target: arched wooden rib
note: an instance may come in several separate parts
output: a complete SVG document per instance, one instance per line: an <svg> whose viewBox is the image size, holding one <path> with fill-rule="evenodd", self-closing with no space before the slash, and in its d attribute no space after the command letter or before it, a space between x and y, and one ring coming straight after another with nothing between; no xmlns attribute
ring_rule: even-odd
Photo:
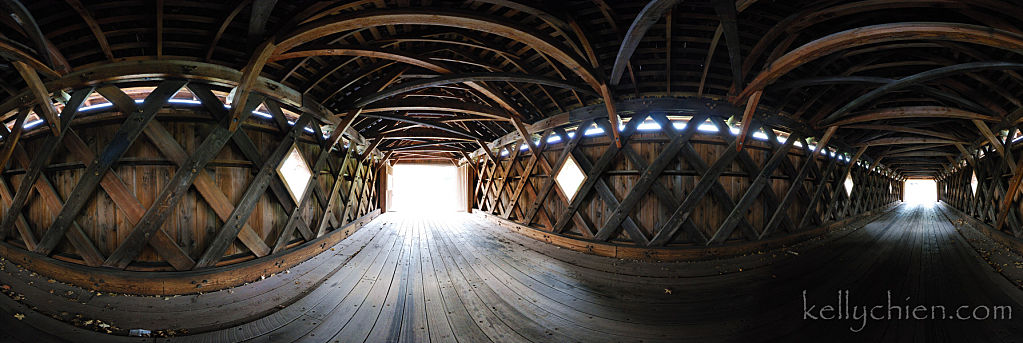
<svg viewBox="0 0 1023 343"><path fill-rule="evenodd" d="M897 80L897 81L886 84L851 101L841 108L824 118L823 122L826 123L836 120L843 115L878 98L887 93L925 82L960 73L966 73L987 70L1016 69L1023 69L1023 64L1006 62L974 62L933 69Z"/></svg>
<svg viewBox="0 0 1023 343"><path fill-rule="evenodd" d="M385 10L367 11L350 15L326 18L306 23L280 39L277 49L277 54L282 54L304 43L335 33L364 27L388 25L426 25L455 27L497 34L523 43L544 54L549 55L569 68L595 90L599 90L601 84L591 69L578 57L561 48L559 43L548 37L529 29L522 28L515 24L466 12L434 9L427 10L419 9L402 9L398 10Z"/></svg>
<svg viewBox="0 0 1023 343"><path fill-rule="evenodd" d="M781 90L792 89L816 86L850 84L884 84L895 81L889 78L866 76L827 76L823 77L816 77L796 80L777 84L771 86L771 90Z"/></svg>
<svg viewBox="0 0 1023 343"><path fill-rule="evenodd" d="M522 82L538 84L556 87L574 89L574 90L596 96L596 93L579 85L573 84L560 80L538 76L510 73L472 73L468 74L454 74L433 78L401 83L400 87L375 94L365 99L358 100L353 106L359 108L364 107L379 100L415 90L444 85L467 82L489 82L493 81L516 82Z"/></svg>
<svg viewBox="0 0 1023 343"><path fill-rule="evenodd" d="M248 103L248 98L257 81L264 66L272 56L276 46L272 40L268 40L259 45L255 50L250 59L241 71L241 75L236 88L232 106L230 112L230 125L228 130L232 132L237 130L244 118L248 117L249 113L244 113L243 107Z"/></svg>
<svg viewBox="0 0 1023 343"><path fill-rule="evenodd" d="M284 53L272 56L267 62L274 62L289 59L316 56L349 56L375 58L389 60L409 64L440 73L452 73L452 70L440 64L432 62L420 56L423 54L413 54L392 50L372 48L352 48L348 47L342 48L323 47Z"/></svg>
<svg viewBox="0 0 1023 343"><path fill-rule="evenodd" d="M479 139L479 137L475 135L443 125L434 124L426 120L412 118L405 116L397 116L366 113L362 116L370 118L376 118L394 121L409 123L442 131L465 137L469 139Z"/></svg>
<svg viewBox="0 0 1023 343"><path fill-rule="evenodd" d="M854 144L853 147L868 146L897 145L918 144L955 144L957 143L962 144L967 143L962 141L920 137L892 137L888 138L882 138Z"/></svg>
<svg viewBox="0 0 1023 343"><path fill-rule="evenodd" d="M43 82L36 71L21 61L12 61L11 63L24 80L28 88L39 104L35 107L40 109L41 115L45 118L47 125L51 128L51 132L55 135L59 135L62 129L61 122L58 117L56 110L53 106L53 101Z"/></svg>
<svg viewBox="0 0 1023 343"><path fill-rule="evenodd" d="M842 50L865 45L896 41L913 40L948 40L984 45L1023 54L1023 36L1009 32L973 25L964 24L907 22L875 25L843 31L810 42L782 56L764 68L737 97L736 101L744 99L753 93L763 89L791 70L824 56Z"/></svg>
<svg viewBox="0 0 1023 343"><path fill-rule="evenodd" d="M988 122L999 122L1000 119L990 116L967 111L961 109L936 106L907 106L903 107L890 108L859 113L855 116L835 123L830 124L827 126L843 126L849 124L889 119L916 118L946 118L965 119L969 120L976 119L982 120Z"/></svg>
<svg viewBox="0 0 1023 343"><path fill-rule="evenodd" d="M435 34L430 34L426 35L416 34L418 35L406 37L399 37L380 40L379 42L386 43L384 46L389 46L397 43L406 42L415 42L432 43L458 45L484 50L496 53L506 58L514 60L520 60L520 57L510 52L504 50L499 47L493 46L485 42L469 41L465 41L450 39L439 37L434 38ZM452 33L462 35L462 32L450 32Z"/></svg>
<svg viewBox="0 0 1023 343"><path fill-rule="evenodd" d="M39 60L31 54L12 44L7 39L0 39L0 56L12 61L17 61L22 62L49 78L58 78L62 75Z"/></svg>
<svg viewBox="0 0 1023 343"><path fill-rule="evenodd" d="M734 0L714 0L714 8L718 15L725 39L729 55L729 63L731 68L733 79L733 89L740 90L744 83L742 67L741 47L738 25L737 12Z"/></svg>
<svg viewBox="0 0 1023 343"><path fill-rule="evenodd" d="M263 39L266 24L269 19L270 15L278 0L255 0L251 7L251 14L249 19L248 34L248 40L251 42L257 42Z"/></svg>
<svg viewBox="0 0 1023 343"><path fill-rule="evenodd" d="M313 56L356 56L377 58L391 60L416 66L436 72L444 74L449 74L453 72L451 69L438 63L432 62L413 55L404 53L379 49L367 48L323 48L280 54L271 58L270 61L276 61L286 59ZM507 111L518 114L518 110L503 95L484 84L469 81L465 84L497 103Z"/></svg>
<svg viewBox="0 0 1023 343"><path fill-rule="evenodd" d="M446 100L432 100L420 99L415 101L393 101L379 102L369 107L363 109L364 113L376 113L394 111L428 111L462 113L491 118L502 119L508 120L509 116L498 109L492 107L470 102L462 102Z"/></svg>
<svg viewBox="0 0 1023 343"><path fill-rule="evenodd" d="M73 8L85 22L96 39L105 57L109 60L113 60L114 58L108 41L105 35L93 16L81 3L79 0L65 0L69 6ZM229 20L223 24L225 26L220 30L220 34L226 27ZM212 54L212 46L209 53ZM210 58L207 55L207 60Z"/></svg>
<svg viewBox="0 0 1023 343"><path fill-rule="evenodd" d="M855 125L846 125L841 128L846 129L858 129L880 131L890 131L895 132L916 134L929 136L951 140L959 140L959 138L954 135L947 133L915 128L904 126L870 124L859 124Z"/></svg>
<svg viewBox="0 0 1023 343"><path fill-rule="evenodd" d="M774 44L777 38L785 34L796 35L802 30L810 26L829 20L845 16L872 11L903 8L932 7L939 4L955 6L962 6L961 2L956 0L867 0L851 3L831 6L831 4L825 3L795 13L778 22L768 30L751 50L747 60L743 67L743 72L749 72L760 57L769 47L773 46L787 49L789 43ZM769 58L764 65L773 62Z"/></svg>
<svg viewBox="0 0 1023 343"><path fill-rule="evenodd" d="M207 50L205 57L206 62L207 61L211 60L214 51L220 39L227 28L237 15L253 1L251 0L238 0L233 5L233 10L228 13L220 23L218 30L214 35Z"/></svg>
<svg viewBox="0 0 1023 343"><path fill-rule="evenodd" d="M633 21L620 45L609 79L609 83L616 86L618 85L628 63L643 37L650 28L661 18L665 11L666 11L674 6L682 0L652 0L642 9Z"/></svg>
<svg viewBox="0 0 1023 343"><path fill-rule="evenodd" d="M13 17L15 21L35 44L35 48L47 65L66 72L70 70L68 64L56 49L51 49L49 42L40 29L33 16L23 4L18 0L4 0L1 2L10 12L7 14Z"/></svg>

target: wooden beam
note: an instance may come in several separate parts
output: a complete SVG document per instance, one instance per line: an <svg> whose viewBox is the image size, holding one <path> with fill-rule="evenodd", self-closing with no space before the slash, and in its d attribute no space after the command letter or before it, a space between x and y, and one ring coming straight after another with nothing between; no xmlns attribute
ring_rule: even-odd
<svg viewBox="0 0 1023 343"><path fill-rule="evenodd" d="M793 177L788 190L785 194L772 215L761 231L758 238L762 240L771 235L779 223L782 217L786 216L786 212L794 199L795 194L801 189L806 190L802 187L810 170L815 169L817 161L815 157L816 151L809 151L807 140L801 140L805 150L807 150L807 154L802 166L797 174ZM792 140L791 136L787 139Z"/></svg>
<svg viewBox="0 0 1023 343"><path fill-rule="evenodd" d="M551 191L556 185L556 173L560 171L564 164L568 159L572 152L578 145L584 136L583 134L576 134L571 140L567 142L563 148L561 153L558 158L552 166L552 172L544 182L530 206L522 220L527 225L531 223ZM592 122L588 121L583 123L581 127L589 126ZM565 133L562 129L561 133ZM568 136L564 134L562 136Z"/></svg>
<svg viewBox="0 0 1023 343"><path fill-rule="evenodd" d="M225 117L216 125L202 142L184 162L179 164L184 167L178 169L147 211L124 240L107 259L104 263L105 266L123 269L138 255L144 245L149 241L151 236L162 224L172 212L178 202L194 183L201 192L202 188L195 181L200 175L205 173L205 166L212 158L218 154L234 132L227 128L233 117ZM240 109L240 113L248 113L238 119L245 120L255 107L247 103L242 106L234 106ZM247 101L253 104L262 103L262 96L256 96ZM262 247L262 250L268 251L269 247ZM217 192L210 192L214 197ZM211 206L215 207L215 203L211 202Z"/></svg>
<svg viewBox="0 0 1023 343"><path fill-rule="evenodd" d="M673 16L672 9L669 9L665 17L666 24L665 27L665 38L666 44L665 49L666 53L665 60L665 80L666 86L665 93L669 96L671 96L672 70L671 71L672 61L672 39L673 24L672 20Z"/></svg>
<svg viewBox="0 0 1023 343"><path fill-rule="evenodd" d="M570 89L593 96L597 96L596 92L581 85L574 84L566 81L539 76L511 73L474 73L450 74L419 80L402 82L397 87L376 93L370 96L356 101L352 106L357 108L364 107L380 100L416 90L452 84L471 82L515 82L528 83Z"/></svg>
<svg viewBox="0 0 1023 343"><path fill-rule="evenodd" d="M770 177L779 165L782 159L787 159L792 146L800 138L790 136L784 145L778 148L771 157L764 165L757 176L750 181L751 183L744 194L732 209L729 214L707 242L707 245L726 240L731 234L741 218L760 195L769 182ZM779 209L784 209L784 207L779 207ZM763 235L763 231L759 234Z"/></svg>
<svg viewBox="0 0 1023 343"><path fill-rule="evenodd" d="M960 73L966 73L989 70L1023 69L1023 64L1018 63L1000 62L972 62L933 69L906 77L900 79L886 84L858 97L832 113L825 117L822 121L824 123L832 122L837 120L842 116L861 106L865 105L875 100L888 93L933 80Z"/></svg>
<svg viewBox="0 0 1023 343"><path fill-rule="evenodd" d="M363 113L372 113L402 111L439 112L445 113L449 112L480 116L482 117L506 120L510 118L511 116L497 108L479 104L467 102L460 102L431 99L417 99L413 101L403 99L399 100L383 101L372 104L372 106L363 108Z"/></svg>
<svg viewBox="0 0 1023 343"><path fill-rule="evenodd" d="M57 69L61 69L65 72L69 71L67 66L67 62L63 61L62 65L58 66L58 59L63 60L63 57L59 56L59 51L55 49L51 50L49 44L48 40L43 33L32 15L24 5L18 0L3 0L2 3L9 11L7 15L11 16L18 25L23 29L25 33L33 42L38 55L42 57L46 64Z"/></svg>
<svg viewBox="0 0 1023 343"><path fill-rule="evenodd" d="M611 134L614 144L620 148L622 145L621 138L619 134L618 125L620 119L615 108L614 98L608 85L603 84L599 87L601 92L607 112L611 130Z"/></svg>
<svg viewBox="0 0 1023 343"><path fill-rule="evenodd" d="M971 120L981 133L983 137L987 139L992 145L996 150L999 155L1003 158L1007 157L1007 153L1005 148L1001 142L994 134L985 122L981 120L977 119ZM1009 163L1012 172L1015 173L1015 165Z"/></svg>
<svg viewBox="0 0 1023 343"><path fill-rule="evenodd" d="M308 206L312 198L310 195L318 185L320 172L328 162L328 158L332 149L341 141L343 130L334 130L329 137L320 147L320 152L311 169L312 175L307 182L303 192L296 201L297 205L288 213L288 218L271 252L276 253L282 251L290 240L296 227L296 222L303 219L302 213ZM314 225L319 224L316 236L311 233L304 234L307 240L311 240L316 237L321 236L319 229L326 228L320 223L314 223ZM364 155L369 155L376 146L370 146ZM342 175L338 174L334 182L340 182ZM332 200L328 199L325 203L329 206ZM373 144L379 143L382 140L378 139ZM345 199L350 202L352 199ZM333 192L329 195L333 197Z"/></svg>
<svg viewBox="0 0 1023 343"><path fill-rule="evenodd" d="M555 130L546 130L540 137L539 144L534 149L526 165L519 175L519 180L509 198L502 211L501 218L508 219L518 203L520 197L527 184L532 176L534 168L543 157L543 152L548 145L546 141Z"/></svg>
<svg viewBox="0 0 1023 343"><path fill-rule="evenodd" d="M263 68L272 55L276 46L272 41L266 41L256 48L249 61L241 71L242 75L238 82L235 93L230 112L231 119L228 131L235 132L243 120L248 117L250 113L242 113L242 110L248 102L248 98L256 83Z"/></svg>
<svg viewBox="0 0 1023 343"><path fill-rule="evenodd" d="M20 61L10 61L26 83L29 89L39 104L37 108L41 109L42 113L40 113L46 121L52 132L55 136L60 135L62 127L49 93L39 76L37 72L26 64Z"/></svg>
<svg viewBox="0 0 1023 343"><path fill-rule="evenodd" d="M661 148L661 152L657 156L643 172L624 199L613 211L605 223L593 237L597 240L607 240L617 231L625 218L646 194L647 191L668 164L676 159L678 153L689 139L697 133L696 125L687 125L682 134L675 137L667 144ZM639 245L649 245L649 239L641 231L629 232L630 237ZM705 115L697 114L692 118L697 122L701 122L706 119Z"/></svg>
<svg viewBox="0 0 1023 343"><path fill-rule="evenodd" d="M0 150L0 172L4 171L10 160L10 158L24 131L24 123L29 112L29 108L22 108L19 112L13 127L13 131L8 131L5 125L0 125L3 135L3 147L1 152Z"/></svg>
<svg viewBox="0 0 1023 343"><path fill-rule="evenodd" d="M956 140L950 140L938 138L920 137L890 137L888 138L881 138L863 142L856 143L852 145L853 147L868 146L904 145L913 144L944 144L967 143Z"/></svg>
<svg viewBox="0 0 1023 343"><path fill-rule="evenodd" d="M950 133L921 129L905 126L878 124L856 124L852 125L846 125L842 128L849 129L858 129L880 131L887 131L905 133L917 134L946 139L949 140L956 141L960 140L960 138ZM835 126L829 126L829 128L838 128Z"/></svg>
<svg viewBox="0 0 1023 343"><path fill-rule="evenodd" d="M300 45L331 34L371 26L400 25L424 25L454 27L478 31L496 33L513 40L519 41L544 54L560 62L577 75L594 90L599 90L600 83L590 67L572 53L560 48L561 44L546 35L534 35L532 30L520 28L517 24L474 13L460 12L437 8L423 9L402 9L368 11L348 16L327 17L303 24L290 33L283 35L277 50L278 53L284 53Z"/></svg>
<svg viewBox="0 0 1023 343"><path fill-rule="evenodd" d="M227 28L237 15L254 0L236 0L233 4L232 9L222 20L218 21L220 24L217 32L214 34L206 53L205 58L206 61L210 61L216 47Z"/></svg>
<svg viewBox="0 0 1023 343"><path fill-rule="evenodd" d="M296 123L287 138L283 140L264 162L256 176L251 182L231 215L218 232L215 238L211 241L202 255L197 261L196 268L205 268L213 266L222 258L224 253L230 245L235 240L254 209L256 204L273 178L277 177L275 170L285 157L304 129L311 121L309 114L303 114ZM300 204L296 209L302 208Z"/></svg>
<svg viewBox="0 0 1023 343"><path fill-rule="evenodd" d="M747 85L737 98L743 99L764 88L785 74L798 67L835 52L865 45L897 41L916 40L944 40L983 45L1016 52L1023 52L1023 36L1005 31L974 25L951 23L905 22L874 25L856 28L829 35L807 43L789 52L770 63L762 72Z"/></svg>
<svg viewBox="0 0 1023 343"><path fill-rule="evenodd" d="M117 174L112 172L104 174L100 184L109 197L124 214L129 225L136 225L145 213L145 208L134 195L134 193ZM154 234L154 239L149 242L156 252L168 262L175 270L189 270L194 266L194 262L187 253L180 248L172 237L161 228ZM65 144L70 152L77 156L84 164L88 165L96 158L90 147L75 132L70 131L65 140Z"/></svg>
<svg viewBox="0 0 1023 343"><path fill-rule="evenodd" d="M850 124L881 120L912 118L946 118L971 120L976 119L989 122L999 122L1000 119L990 116L955 108L936 106L906 106L900 107L888 108L856 113L853 117L845 119L841 121L829 124L826 126L844 126Z"/></svg>
<svg viewBox="0 0 1023 343"><path fill-rule="evenodd" d="M681 0L652 0L639 12L627 31L624 39L622 39L611 71L609 83L614 86L618 85L627 65L640 42L650 28L663 16L664 12L676 5Z"/></svg>
<svg viewBox="0 0 1023 343"><path fill-rule="evenodd" d="M114 58L110 45L106 37L98 23L87 8L78 0L65 0L69 6L73 8L85 22L96 39L105 57L109 60L113 60Z"/></svg>
<svg viewBox="0 0 1023 343"><path fill-rule="evenodd" d="M684 223L689 219L695 208L713 187L720 187L720 182L719 177L726 167L730 166L739 153L739 149L732 148L738 144L738 140L733 140L731 144L719 155L714 163L702 171L697 171L701 173L698 183L686 194L685 198L669 216L665 223L656 231L654 236L650 241L649 246L662 246L668 244L677 233ZM734 203L730 204L722 204L727 208L734 207Z"/></svg>
<svg viewBox="0 0 1023 343"><path fill-rule="evenodd" d="M738 143L736 146L736 150L742 150L744 142L749 133L749 131L752 126L753 115L755 113L763 92L760 91L753 94L749 99L746 106L740 123L741 127L738 136ZM728 130L726 126L725 130Z"/></svg>
<svg viewBox="0 0 1023 343"><path fill-rule="evenodd" d="M341 166L338 170L334 178L334 182L329 193L327 205L324 210L323 216L320 218L315 237L320 237L326 234L326 230L329 225L329 220L337 220L334 214L338 201L347 202L351 200L347 198L341 198L342 188L345 180L344 176L348 166L349 162L355 151L355 147L350 145L348 149L344 152L344 157L341 161ZM338 226L344 224L339 222ZM344 217L339 220L343 221ZM353 184L354 182L354 174L353 176Z"/></svg>
<svg viewBox="0 0 1023 343"><path fill-rule="evenodd" d="M251 42L259 42L263 40L265 31L266 24L270 17L270 15L276 4L277 0L255 0L251 7L251 11L247 33L248 41Z"/></svg>
<svg viewBox="0 0 1023 343"><path fill-rule="evenodd" d="M697 93L697 98L702 98L704 93L705 86L708 73L713 60L713 57L723 33L723 25L719 24L711 40L709 49L703 65L703 69L700 80Z"/></svg>
<svg viewBox="0 0 1023 343"><path fill-rule="evenodd" d="M722 27L729 55L729 63L731 67L733 82L733 90L740 90L744 82L742 69L741 42L739 38L739 33L736 4L733 0L715 0L714 3L715 12L720 20L720 26Z"/></svg>
<svg viewBox="0 0 1023 343"><path fill-rule="evenodd" d="M50 161L66 134L66 130L59 135L48 137L43 143L42 148L35 153L31 162L21 180L14 198L4 214L3 219L0 223L0 237L5 237L10 228L20 215L33 188L42 173L43 169ZM74 91L72 98L64 108L60 117L63 125L68 126L78 113L78 108L93 91L92 87Z"/></svg>
<svg viewBox="0 0 1023 343"><path fill-rule="evenodd" d="M114 163L127 151L149 123L170 99L175 94L185 85L187 81L169 80L162 83L147 96L139 111L131 113L110 139L110 142L92 163L88 165L53 222L41 239L35 252L47 255L51 253L93 194L103 177Z"/></svg>
<svg viewBox="0 0 1023 343"><path fill-rule="evenodd" d="M40 61L34 57L31 53L27 52L19 46L17 46L10 44L4 40L0 40L0 55L11 61L16 61L24 63L30 66L31 68L48 77L54 78L58 78L62 76L62 74L50 68L47 64Z"/></svg>
<svg viewBox="0 0 1023 343"><path fill-rule="evenodd" d="M66 237L87 266L96 267L102 263L103 256L95 246L89 237L76 221L72 220L68 231ZM54 186L45 175L41 175L29 186L35 189L42 201L46 209L52 213L59 211L62 200L60 195ZM15 151L15 158L23 166L32 166L34 163L22 147L18 146ZM26 185L23 178L22 185ZM15 213L20 217L21 213ZM49 229L46 233L50 233Z"/></svg>
<svg viewBox="0 0 1023 343"><path fill-rule="evenodd" d="M998 208L999 210L994 228L995 230L1000 231L1004 225L1010 210L1012 206L1011 205L1019 191L1021 183L1023 183L1023 172L1019 172L1023 167L1023 155L1021 155L1014 169L1018 172L1013 172L1013 174L1002 198L1002 200Z"/></svg>

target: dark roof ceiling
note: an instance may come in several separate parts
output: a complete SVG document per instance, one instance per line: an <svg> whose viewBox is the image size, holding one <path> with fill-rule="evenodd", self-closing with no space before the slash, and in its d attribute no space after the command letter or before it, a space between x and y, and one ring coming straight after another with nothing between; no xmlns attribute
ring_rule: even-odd
<svg viewBox="0 0 1023 343"><path fill-rule="evenodd" d="M640 97L698 96L729 100L744 106L748 86L786 54L821 42L826 36L861 27L865 35L897 23L930 22L942 27L976 27L1011 38L1023 39L1023 5L1001 0L902 0L818 1L810 0L666 1L665 12L644 1L580 0L542 1L510 0L442 1L419 0L305 1L40 0L22 2L51 47L50 54L39 54L30 24L17 15L0 18L2 40L22 45L58 71L76 70L114 60L153 58L205 61L241 69L261 41L318 23L370 13L441 13L482 19L521 28L552 43L578 60L587 62L601 82L610 80L612 94L618 100ZM482 73L501 73L535 77L527 82L492 82L486 86L500 94L527 124L571 109L603 103L602 97L565 63L509 34L492 30L398 23L373 25L322 35L289 51L307 51L326 48L350 50L273 60L263 69L263 75L307 94L340 114L381 90L410 85L441 74L478 76ZM797 59L798 64L767 84L760 106L821 130L841 119L882 109L926 106L961 110L990 117L987 123L994 133L1013 126L1020 113L1023 77L1005 67L989 66L945 74L884 93L835 116L836 110L888 82L937 68L974 62L1021 62L1021 47L934 33L891 40L851 41L812 58ZM872 140L868 156L891 156L884 161L908 175L933 173L933 169L961 153L954 144L983 145L983 130L975 121L958 117L940 118L904 115L844 125L835 136L853 147ZM506 114L477 88L463 82L416 89L369 104L370 108L396 108L360 118L355 127L369 137L419 126L445 127L490 141L514 130L512 124L479 113ZM640 12L651 13L652 26L640 38L619 82L610 76ZM14 68L0 64L1 97L9 97L26 87ZM888 145L878 139L908 137L918 144ZM450 145L472 151L478 146L462 141ZM381 148L420 142L396 140ZM442 108L473 108L458 114ZM15 13L17 0L3 1ZM899 161L934 163L900 165ZM393 120L400 116L420 123Z"/></svg>

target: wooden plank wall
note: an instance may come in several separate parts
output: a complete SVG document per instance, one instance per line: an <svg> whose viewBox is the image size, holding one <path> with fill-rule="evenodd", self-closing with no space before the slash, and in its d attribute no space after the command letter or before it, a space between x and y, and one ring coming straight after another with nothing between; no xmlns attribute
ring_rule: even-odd
<svg viewBox="0 0 1023 343"><path fill-rule="evenodd" d="M732 215L733 205L741 202L750 190L752 182L775 152L787 146L749 138L745 147L715 178L720 187L714 186L694 199L695 205L689 213L690 225L681 225L674 234L659 234L678 207L696 188L705 169L734 147L735 136L728 133L696 132L685 145L703 161L697 161L683 149L681 153L665 156L671 160L662 171L653 173L654 182L640 194L632 195L646 170L669 145L671 137L663 131L638 131L626 138L625 148L617 152L607 169L599 172L597 178L605 182L611 195L600 195L599 184L588 191L584 190L575 197L583 197L576 216L567 215L570 200L558 193L558 186L548 193L543 192L551 176L560 168L559 157L570 142L564 134L560 142L538 147L552 168L540 168L543 162L535 163L527 174L533 154L526 148L519 152L501 153L498 161L492 161L483 154L473 161L481 173L474 185L475 209L540 230L578 239L650 247L709 246L756 241L792 235L888 206L901 199L902 183L878 172L867 172L867 163L855 164L849 172L857 184L850 197L842 184L848 162L838 161L831 166L833 158L819 156L800 182L803 190L790 188L811 151L797 146L788 147L785 157L776 159L775 169L764 176L764 191L752 191L751 203L744 212ZM594 165L614 144L606 134L583 137L573 151L589 160L585 165ZM594 237L613 216L618 204L628 201L630 197L638 199L634 207L625 211L628 215L621 227L610 228L614 233L605 237ZM764 232L777 207L791 189L792 196L771 229ZM521 139L502 146L498 151L519 148L523 143ZM731 231L725 223L731 214L738 227ZM537 197L541 198L540 207L531 209ZM571 218L569 223L561 225L558 218ZM628 230L627 225L635 225L639 233ZM723 191L727 198L715 193L715 188ZM821 174L826 175L820 189ZM513 201L517 190L519 199Z"/></svg>

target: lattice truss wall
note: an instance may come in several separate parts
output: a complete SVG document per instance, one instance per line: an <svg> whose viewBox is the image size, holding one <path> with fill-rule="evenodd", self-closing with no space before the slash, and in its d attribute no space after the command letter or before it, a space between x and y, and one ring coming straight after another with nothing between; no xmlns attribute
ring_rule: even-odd
<svg viewBox="0 0 1023 343"><path fill-rule="evenodd" d="M1016 238L1023 238L1023 202L1019 197L1019 187L1023 180L1023 173L1016 172L1023 163L1011 163L1013 154L1019 157L1020 151L1012 148L1013 142L1019 140L1018 129L1012 129L1010 133L984 141L979 144L992 143L978 148L974 146L964 149L961 159L950 159L952 162L944 167L937 179L939 199L989 227Z"/></svg>
<svg viewBox="0 0 1023 343"><path fill-rule="evenodd" d="M260 94L252 94L245 105L238 125L233 125L224 102L226 90L199 81L165 80L137 95L137 83L126 85L107 84L75 90L61 107L59 126L49 122L24 130L26 117L39 118L32 106L22 108L0 129L3 140L0 165L13 161L0 177L0 196L3 204L0 238L16 247L79 264L135 270L189 270L231 264L280 252L307 243L377 209L376 172L380 164L372 157L373 146L359 145L342 136L343 129L325 133L321 115L292 107ZM277 169L294 146L311 172L301 193L292 195Z"/></svg>
<svg viewBox="0 0 1023 343"><path fill-rule="evenodd" d="M552 233L587 240L639 246L705 246L757 241L804 232L828 223L857 216L901 200L903 183L872 165L857 161L860 154L816 154L807 139L795 133L779 140L779 131L771 129L751 130L750 134L764 139L747 139L747 146L738 151L735 133L721 116L696 114L684 120L702 125L684 125L657 113L631 117L622 131L623 146L619 149L607 135L580 134L594 129L594 125L606 132L611 130L606 119L590 119L580 124L546 130L530 145L520 139L498 148L498 153L484 154L476 164L480 174L474 186L475 209ZM552 179L569 158L573 159L587 176L572 198ZM846 189L847 176L854 182L850 194Z"/></svg>

